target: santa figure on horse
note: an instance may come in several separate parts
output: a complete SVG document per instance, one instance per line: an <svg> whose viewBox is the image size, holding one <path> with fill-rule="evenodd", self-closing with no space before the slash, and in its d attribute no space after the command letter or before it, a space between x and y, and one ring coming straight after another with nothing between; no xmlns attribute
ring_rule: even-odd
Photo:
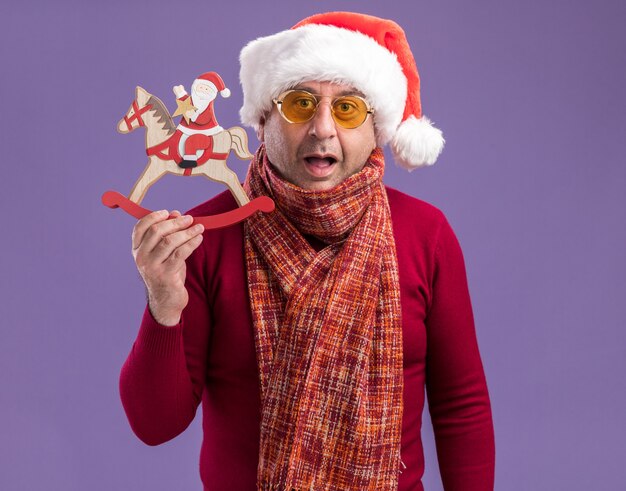
<svg viewBox="0 0 626 491"><path fill-rule="evenodd" d="M195 79L191 87L191 95L187 94L183 85L174 86L173 91L177 98L177 103L183 116L176 130L181 133L178 145L178 151L183 160L178 165L183 168L194 168L203 163L211 153L213 140L213 136L224 130L217 122L214 111L214 102L218 93L225 98L230 97L230 90L225 85L221 77L216 72L207 72Z"/></svg>
<svg viewBox="0 0 626 491"><path fill-rule="evenodd" d="M201 219L206 228L217 228L238 223L257 211L269 212L274 209L274 202L268 197L261 197L251 201L244 190L236 173L226 165L231 149L239 159L248 160L254 158L248 148L248 138L244 129L236 126L225 129L218 124L214 111L214 101L219 93L223 97L229 97L230 93L220 76L214 72L207 72L198 77L192 84L190 96L181 85L174 87L178 108L172 116L166 106L160 99L137 85L135 92L135 98L124 116L117 123L117 131L125 135L141 127L146 130L146 153L149 161L127 197L113 190L103 193L102 202L111 208L120 207L139 219L151 212L140 205L148 189L166 174L189 176L201 175L216 182L225 184L231 191L240 208ZM172 118L179 115L184 116L177 127Z"/></svg>

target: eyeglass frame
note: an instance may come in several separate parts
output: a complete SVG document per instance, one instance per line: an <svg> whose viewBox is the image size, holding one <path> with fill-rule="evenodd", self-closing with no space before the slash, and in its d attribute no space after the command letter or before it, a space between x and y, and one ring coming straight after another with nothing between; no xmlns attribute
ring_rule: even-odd
<svg viewBox="0 0 626 491"><path fill-rule="evenodd" d="M327 95L316 94L304 89L295 89L287 90L279 94L278 98L273 98L272 101L277 107L280 114L289 124L302 124L311 121L316 115L318 107L321 102L318 98L327 97L332 97ZM354 129L358 128L364 124L372 113L374 115L374 110L365 98L356 94L343 94L332 99L330 105L333 121L344 129ZM365 118L359 125L352 128L348 128L344 126L335 118L335 114L333 108L333 103L338 100L346 97L355 97L363 101L367 109ZM287 116L283 113L282 106L285 97L289 94L294 92L303 92L312 96L317 102L315 109L309 119L299 122L295 122L288 119Z"/></svg>

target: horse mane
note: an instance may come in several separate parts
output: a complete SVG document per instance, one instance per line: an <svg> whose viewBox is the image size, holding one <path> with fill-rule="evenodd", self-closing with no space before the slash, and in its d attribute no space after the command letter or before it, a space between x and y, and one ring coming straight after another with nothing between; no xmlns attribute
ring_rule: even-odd
<svg viewBox="0 0 626 491"><path fill-rule="evenodd" d="M156 97L152 95L149 99L147 104L152 105L156 117L158 118L157 121L162 124L162 128L166 130L169 136L175 132L176 128L172 120L169 112L161 100Z"/></svg>

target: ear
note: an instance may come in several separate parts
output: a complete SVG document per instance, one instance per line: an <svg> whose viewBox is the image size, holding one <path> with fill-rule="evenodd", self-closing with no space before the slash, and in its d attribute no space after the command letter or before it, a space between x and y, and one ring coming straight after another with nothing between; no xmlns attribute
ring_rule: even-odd
<svg viewBox="0 0 626 491"><path fill-rule="evenodd" d="M265 117L262 117L260 121L259 120L259 125L256 131L257 136L258 140L262 143L264 142L264 131L265 121L266 123Z"/></svg>
<svg viewBox="0 0 626 491"><path fill-rule="evenodd" d="M139 86L137 86L136 89L136 99L139 105L141 106L145 105L150 95L146 90Z"/></svg>

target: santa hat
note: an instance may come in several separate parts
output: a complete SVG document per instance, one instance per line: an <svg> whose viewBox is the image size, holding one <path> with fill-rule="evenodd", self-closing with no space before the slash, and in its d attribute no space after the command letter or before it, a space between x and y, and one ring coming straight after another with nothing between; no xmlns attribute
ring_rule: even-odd
<svg viewBox="0 0 626 491"><path fill-rule="evenodd" d="M324 81L347 84L362 92L374 110L374 122L377 133L377 143L381 146L390 142L397 163L408 170L433 164L442 150L445 141L440 130L434 127L429 119L422 114L420 98L420 81L416 65L404 32L400 26L393 21L362 14L346 12L332 12L310 16L289 29L270 36L258 38L244 47L240 55L240 77L244 98L240 114L242 122L258 130L263 116L272 109L272 98L304 81Z"/></svg>
<svg viewBox="0 0 626 491"><path fill-rule="evenodd" d="M199 84L209 84L213 85L215 89L219 92L222 97L226 98L230 97L231 93L229 89L225 87L225 85L220 75L215 72L206 72L195 79L191 88L192 92Z"/></svg>

